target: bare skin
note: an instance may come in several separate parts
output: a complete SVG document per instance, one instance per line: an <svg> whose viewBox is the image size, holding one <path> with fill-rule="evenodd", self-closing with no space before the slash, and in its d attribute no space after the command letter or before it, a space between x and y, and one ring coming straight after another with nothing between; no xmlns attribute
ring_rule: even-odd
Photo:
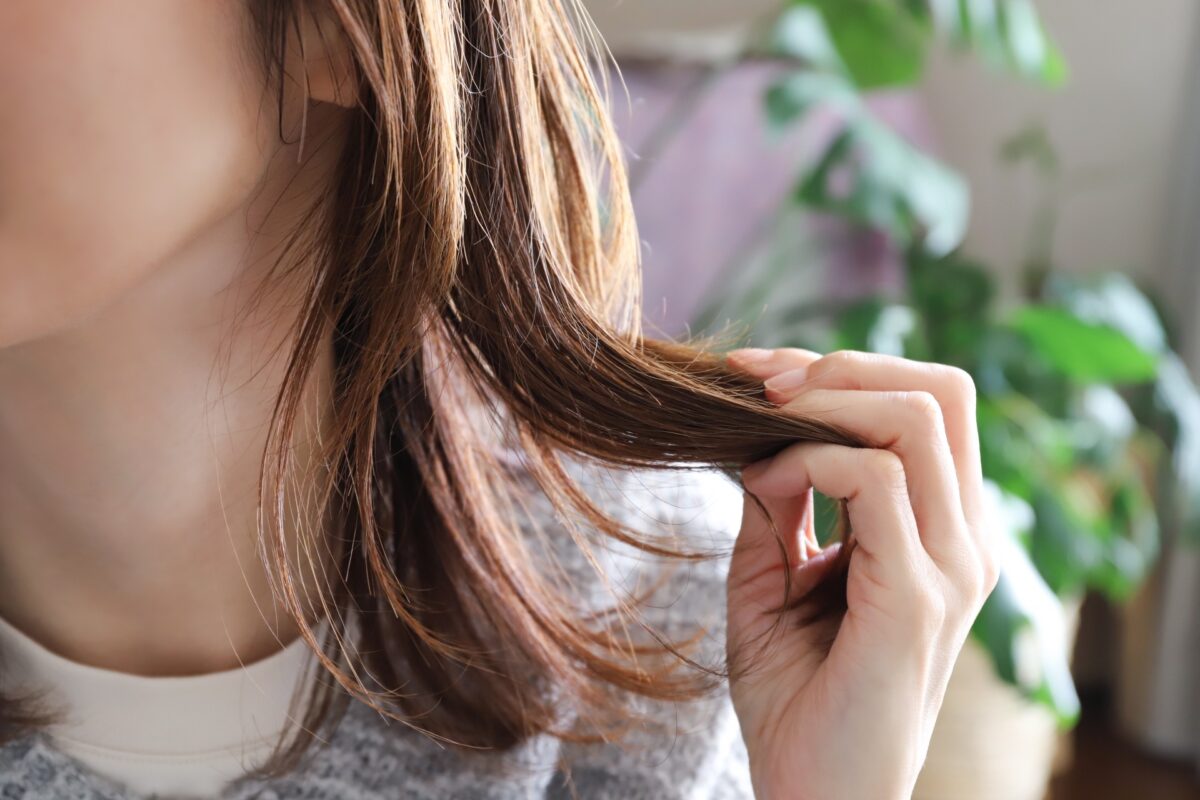
<svg viewBox="0 0 1200 800"><path fill-rule="evenodd" d="M85 664L143 675L197 675L267 656L296 633L276 602L255 551L259 458L295 314L295 286L285 286L260 315L239 319L238 312L307 202L324 191L346 126L345 60L337 38L316 35L306 14L304 63L292 63L283 111L283 142L255 60L244 0L61 0L8 0L0 4L0 615L54 651ZM768 396L786 407L828 418L877 444L875 450L799 444L745 473L746 481L786 526L798 590L815 583L829 559L815 550L809 511L811 488L848 499L858 542L850 574L849 610L830 651L815 645L825 632L790 628L758 672L731 685L759 798L902 798L910 794L952 666L970 622L997 577L982 511L972 388L955 370L895 360L781 350L733 357L733 364L768 382ZM763 520L748 503L729 576L730 655L733 660L768 620L758 612L779 600L783 574ZM329 348L313 378L296 445L301 466L328 408ZM302 110L308 122L304 160L295 133Z"/></svg>
<svg viewBox="0 0 1200 800"><path fill-rule="evenodd" d="M833 555L816 547L811 510L811 490L846 500L858 545L851 558L845 618L835 630L786 624L754 672L730 686L751 761L755 790L759 799L909 798L926 753L951 670L977 612L997 580L993 542L982 514L982 482L972 383L962 372L946 367L860 353L836 353L823 358L803 350L734 351L730 363L765 381L768 398L787 408L826 419L876 445L877 450L801 443L744 470L745 487L759 496L787 535L796 592L802 593L821 579ZM784 575L777 548L758 509L747 502L728 580L730 659L737 664L772 619L759 612L779 603ZM837 634L828 650L819 643Z"/></svg>
<svg viewBox="0 0 1200 800"><path fill-rule="evenodd" d="M261 451L294 317L286 285L261 314L238 321L241 302L260 280L296 215L326 180L337 151L343 112L317 36L309 36L310 76L306 156L278 140L276 108L262 101L264 82L254 65L243 3L220 0L69 2L16 1L0 5L0 443L0 614L48 648L82 663L145 675L191 674L229 668L267 655L295 636L294 622L276 606L255 550L255 492ZM329 353L319 362L302 428L310 438L319 428L330 363ZM299 109L285 108L285 124L294 125Z"/></svg>

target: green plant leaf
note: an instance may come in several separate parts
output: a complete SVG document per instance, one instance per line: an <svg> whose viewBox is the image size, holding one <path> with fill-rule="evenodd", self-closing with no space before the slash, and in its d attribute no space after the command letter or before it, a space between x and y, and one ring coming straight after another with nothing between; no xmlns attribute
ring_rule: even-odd
<svg viewBox="0 0 1200 800"><path fill-rule="evenodd" d="M1063 307L1079 318L1092 323L1106 325L1119 330L1142 349L1158 356L1159 362L1153 393L1154 407L1147 412L1143 410L1141 422L1161 431L1171 452L1168 479L1163 491L1177 507L1183 524L1182 530L1189 540L1200 542L1200 393L1182 360L1170 350L1167 331L1152 301L1126 276L1117 272L1084 279L1054 274L1045 284L1042 291L1047 300Z"/></svg>
<svg viewBox="0 0 1200 800"><path fill-rule="evenodd" d="M1115 602L1124 601L1141 582L1158 554L1159 540L1157 517L1146 476L1131 468L1127 450L1118 461L1104 469L1091 469L1077 466L1048 475L1035 489L1033 505L1038 521L1030 542L1030 555L1047 584L1060 595L1081 591L1085 588L1098 589Z"/></svg>
<svg viewBox="0 0 1200 800"><path fill-rule="evenodd" d="M853 349L898 356L908 355L907 340L914 330L916 319L912 309L900 304L886 303L878 298L869 298L840 313L836 327L836 348L841 349Z"/></svg>
<svg viewBox="0 0 1200 800"><path fill-rule="evenodd" d="M995 281L982 266L955 255L939 259L924 258L918 253L910 262L909 279L909 291L915 305L924 316L940 319L947 317L965 317L980 320L986 316L995 294Z"/></svg>
<svg viewBox="0 0 1200 800"><path fill-rule="evenodd" d="M1108 273L1088 278L1069 277L1056 273L1047 280L1042 291L1046 300L1067 310L1080 319L1098 325L1105 325L1120 331L1140 348L1150 353L1160 353L1167 349L1167 335L1159 315L1150 299L1125 275L1118 273Z"/></svg>
<svg viewBox="0 0 1200 800"><path fill-rule="evenodd" d="M795 6L819 9L842 62L856 85L863 90L914 84L921 76L931 30L922 17L914 14L905 6L892 0L792 0Z"/></svg>
<svg viewBox="0 0 1200 800"><path fill-rule="evenodd" d="M1008 325L1025 338L1048 364L1062 375L1081 382L1137 383L1154 380L1157 369L1157 357L1136 344L1118 330L1107 325L1089 323L1061 309L1037 306L1027 306L1017 310Z"/></svg>
<svg viewBox="0 0 1200 800"><path fill-rule="evenodd" d="M971 634L988 652L999 676L1053 711L1061 728L1071 727L1078 720L1080 704L1069 669L1069 643L1062 602L1047 586L1031 562L1020 542L1022 535L1033 523L1033 515L1027 504L1001 490L993 483L987 481L989 512L999 541L1000 579L972 626Z"/></svg>
<svg viewBox="0 0 1200 800"><path fill-rule="evenodd" d="M983 471L987 478L997 484L1008 493L1026 500L1031 499L1039 453L1028 437L1021 435L1020 431L1004 413L994 395L984 394L978 398L977 414Z"/></svg>
<svg viewBox="0 0 1200 800"><path fill-rule="evenodd" d="M819 105L844 114L858 114L860 99L853 86L843 76L821 72L797 71L780 78L768 87L764 98L767 120L772 129L779 131L802 119Z"/></svg>
<svg viewBox="0 0 1200 800"><path fill-rule="evenodd" d="M993 66L1009 71L1051 87L1061 85L1067 78L1066 63L1058 49L1047 35L1031 0L927 0L930 16L936 30L961 48L973 51Z"/></svg>
<svg viewBox="0 0 1200 800"><path fill-rule="evenodd" d="M1138 424L1128 403L1112 386L1104 384L1091 384L1079 391L1073 399L1071 413L1079 448L1095 454L1094 458L1103 462L1108 462L1115 458L1128 447L1132 438L1138 431Z"/></svg>
<svg viewBox="0 0 1200 800"><path fill-rule="evenodd" d="M1058 50L1047 37L1031 0L1008 0L997 4L998 16L998 29L1009 65L1021 74L1041 80L1045 84L1054 86L1063 83L1066 77L1065 62Z"/></svg>
<svg viewBox="0 0 1200 800"><path fill-rule="evenodd" d="M814 490L814 532L821 547L825 547L837 540L839 520L838 501Z"/></svg>
<svg viewBox="0 0 1200 800"><path fill-rule="evenodd" d="M1119 603L1127 601L1144 580L1160 553L1161 539L1159 521L1151 486L1146 482L1149 476L1141 473L1140 466L1128 457L1137 450L1136 442L1119 458L1114 460L1114 468L1106 489L1110 500L1107 504L1108 537L1104 542L1104 558L1088 578L1089 585L1102 591L1113 601ZM1153 438L1147 434L1140 438L1148 440Z"/></svg>
<svg viewBox="0 0 1200 800"><path fill-rule="evenodd" d="M904 246L917 245L931 255L944 255L959 245L965 235L969 208L969 198L965 182L949 168L919 151L864 110L847 118L844 128L831 142L812 168L804 174L794 196L799 203L819 211L837 214L873 228L886 231Z"/></svg>
<svg viewBox="0 0 1200 800"><path fill-rule="evenodd" d="M991 303L995 293L993 279L982 267L962 258L956 253L937 259L929 258L920 253L913 253L909 257L908 292L924 331L928 359L960 366L983 380L984 365L991 354L987 342L992 330Z"/></svg>
<svg viewBox="0 0 1200 800"><path fill-rule="evenodd" d="M819 9L806 5L794 5L784 10L772 28L768 46L769 51L774 54L795 59L816 70L843 76L847 74L847 69L830 34L823 15Z"/></svg>

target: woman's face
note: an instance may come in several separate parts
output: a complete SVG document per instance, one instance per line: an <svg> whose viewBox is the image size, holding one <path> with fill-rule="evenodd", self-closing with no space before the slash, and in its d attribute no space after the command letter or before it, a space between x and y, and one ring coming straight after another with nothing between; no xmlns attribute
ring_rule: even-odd
<svg viewBox="0 0 1200 800"><path fill-rule="evenodd" d="M246 0L3 0L0 4L0 348L62 330L111 303L202 234L246 205L278 145L276 110L264 99L263 82Z"/></svg>

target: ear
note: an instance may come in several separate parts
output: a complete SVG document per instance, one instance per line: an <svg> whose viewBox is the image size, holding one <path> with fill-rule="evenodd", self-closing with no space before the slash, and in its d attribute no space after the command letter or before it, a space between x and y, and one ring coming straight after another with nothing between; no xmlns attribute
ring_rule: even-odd
<svg viewBox="0 0 1200 800"><path fill-rule="evenodd" d="M326 4L300 3L296 21L297 29L293 33L298 40L297 52L301 61L305 79L304 87L310 100L351 108L358 103L357 72L348 39L340 23L329 11ZM319 5L321 10L313 10L313 5Z"/></svg>

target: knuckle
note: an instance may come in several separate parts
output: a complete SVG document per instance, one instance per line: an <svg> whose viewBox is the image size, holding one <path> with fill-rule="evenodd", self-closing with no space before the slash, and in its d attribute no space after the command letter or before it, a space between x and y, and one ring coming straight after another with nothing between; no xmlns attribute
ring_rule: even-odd
<svg viewBox="0 0 1200 800"><path fill-rule="evenodd" d="M947 606L943 597L931 588L926 588L918 594L912 605L911 612L911 619L921 638L932 638L945 626L947 615Z"/></svg>
<svg viewBox="0 0 1200 800"><path fill-rule="evenodd" d="M834 351L825 356L825 360L832 364L839 364L854 363L860 360L864 354L858 351L843 349Z"/></svg>
<svg viewBox="0 0 1200 800"><path fill-rule="evenodd" d="M972 544L964 540L955 540L950 547L940 550L938 556L940 568L956 594L967 600L973 600L976 593L983 583L983 568Z"/></svg>
<svg viewBox="0 0 1200 800"><path fill-rule="evenodd" d="M961 582L965 608L975 608L982 605L989 593L986 588L986 570L981 566L975 566L963 571L964 577Z"/></svg>
<svg viewBox="0 0 1200 800"><path fill-rule="evenodd" d="M930 427L942 424L942 410L936 398L932 393L925 391L910 391L902 394L901 400L908 411L920 419L922 423Z"/></svg>
<svg viewBox="0 0 1200 800"><path fill-rule="evenodd" d="M964 571L965 593L971 607L981 606L991 594L999 578L999 568L990 554L984 553L970 569Z"/></svg>
<svg viewBox="0 0 1200 800"><path fill-rule="evenodd" d="M994 552L994 548L988 548L985 552L983 563L983 589L985 598L990 595L997 585L1000 575L1000 566L998 555Z"/></svg>
<svg viewBox="0 0 1200 800"><path fill-rule="evenodd" d="M950 385L951 392L954 396L965 401L973 403L977 393L976 385L972 376L966 371L958 367L942 365L942 369L946 382Z"/></svg>
<svg viewBox="0 0 1200 800"><path fill-rule="evenodd" d="M852 350L838 350L825 355L814 367L814 371L820 375L835 373L839 375L842 381L856 385L855 372L871 360L871 354Z"/></svg>

